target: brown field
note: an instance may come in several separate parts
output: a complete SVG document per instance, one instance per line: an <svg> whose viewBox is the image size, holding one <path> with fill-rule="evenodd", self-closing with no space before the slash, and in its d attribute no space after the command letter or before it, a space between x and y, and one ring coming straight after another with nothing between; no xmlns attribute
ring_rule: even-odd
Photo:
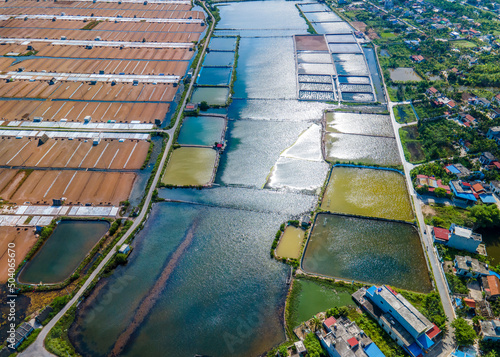
<svg viewBox="0 0 500 357"><path fill-rule="evenodd" d="M16 261L16 268L30 250L37 240L34 231L32 227L8 227L0 226L0 283L5 283L8 278L8 247L9 243L14 243L15 247Z"/></svg>
<svg viewBox="0 0 500 357"><path fill-rule="evenodd" d="M0 165L18 166L44 168L82 168L121 169L135 170L140 169L147 155L149 145L148 141L128 140L121 142L117 140L105 139L93 147L92 141L80 139L75 140L61 139L50 139L40 146L38 139L30 139L0 138ZM0 189L2 186L3 178L0 178Z"/></svg>
<svg viewBox="0 0 500 357"><path fill-rule="evenodd" d="M21 120L32 121L34 117L42 117L44 121L59 121L66 118L68 122L83 122L85 116L90 115L92 118L92 122L107 122L114 119L118 123L129 123L132 121L139 121L142 123L154 123L156 118L163 120L169 108L169 103L134 103L80 102L46 101L8 100L10 101L0 101L0 111L2 114L2 120L9 121ZM137 90L140 92L140 87L136 85ZM172 89L170 95L174 93ZM162 100L166 100L165 95Z"/></svg>
<svg viewBox="0 0 500 357"><path fill-rule="evenodd" d="M16 71L21 67L25 68L25 72L40 72L44 71L54 73L76 73L99 74L101 70L106 74L117 74L121 73L130 74L155 75L161 74L183 76L188 66L188 62L180 61L165 61L145 60L141 61L133 60L103 60L81 59L70 59L43 58L39 59L31 59L23 61L9 67L7 71Z"/></svg>
<svg viewBox="0 0 500 357"><path fill-rule="evenodd" d="M327 44L323 35L300 35L295 37L295 45L297 51L329 51Z"/></svg>
<svg viewBox="0 0 500 357"><path fill-rule="evenodd" d="M117 205L129 197L136 175L135 173L113 172L74 171L66 170L62 171L52 170L35 170L28 174L26 171L6 170L5 173L12 177L10 183L5 186L0 193L0 197L14 203L21 204L28 202L35 204L51 204L54 198L67 197L66 204L74 204Z"/></svg>

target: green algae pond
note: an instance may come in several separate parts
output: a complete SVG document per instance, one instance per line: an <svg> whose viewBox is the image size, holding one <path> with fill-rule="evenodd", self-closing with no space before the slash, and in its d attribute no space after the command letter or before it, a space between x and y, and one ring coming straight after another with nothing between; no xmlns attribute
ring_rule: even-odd
<svg viewBox="0 0 500 357"><path fill-rule="evenodd" d="M375 284L386 284L405 289L420 292L429 292L432 288L419 235L416 228L412 225L405 223L351 217L322 213L317 215L313 228L306 247L302 262L302 269L307 272L337 278Z"/></svg>
<svg viewBox="0 0 500 357"><path fill-rule="evenodd" d="M282 258L287 258L298 259L300 256L301 247L305 236L305 232L303 229L292 226L287 226L281 238L276 251L276 255Z"/></svg>
<svg viewBox="0 0 500 357"><path fill-rule="evenodd" d="M356 306L351 296L351 293L348 288L337 287L327 283L316 281L301 279L295 279L293 283L293 297L291 303L292 316L289 322L294 329L301 323L310 319L316 314L327 310L334 307L349 306Z"/></svg>
<svg viewBox="0 0 500 357"><path fill-rule="evenodd" d="M191 98L191 102L196 103L200 103L206 101L210 105L222 105L220 106L226 105L227 100L229 95L229 87L214 87L204 86L195 88Z"/></svg>
<svg viewBox="0 0 500 357"><path fill-rule="evenodd" d="M410 199L406 187L404 176L397 172L388 170L350 167L337 166L332 169L330 178L321 203L321 210L338 213L398 220L412 221L414 217Z"/></svg>
<svg viewBox="0 0 500 357"><path fill-rule="evenodd" d="M166 185L183 186L201 186L210 184L211 182L217 155L215 150L208 148L184 147L173 150L161 183Z"/></svg>
<svg viewBox="0 0 500 357"><path fill-rule="evenodd" d="M215 142L221 141L226 124L225 119L219 117L201 116L195 117L186 117L184 120L177 140L180 145L198 145L213 146Z"/></svg>
<svg viewBox="0 0 500 357"><path fill-rule="evenodd" d="M41 282L45 284L49 284L61 282L70 276L86 256L109 229L109 222L105 221L61 221L39 251L20 273L19 280L24 283L28 283L37 284Z"/></svg>

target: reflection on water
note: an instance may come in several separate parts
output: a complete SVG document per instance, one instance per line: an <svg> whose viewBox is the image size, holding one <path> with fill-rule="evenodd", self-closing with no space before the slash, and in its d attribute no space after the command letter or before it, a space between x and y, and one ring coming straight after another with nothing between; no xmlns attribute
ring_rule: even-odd
<svg viewBox="0 0 500 357"><path fill-rule="evenodd" d="M196 103L200 103L204 101L211 105L225 105L228 98L229 92L229 87L198 87L195 88L191 97L191 102Z"/></svg>
<svg viewBox="0 0 500 357"><path fill-rule="evenodd" d="M258 187L262 187L266 182L268 174L283 150L292 145L302 131L307 128L307 123L303 123L268 121L241 120L229 122L227 139L229 149L222 155L216 181L217 183L224 184L248 185Z"/></svg>
<svg viewBox="0 0 500 357"><path fill-rule="evenodd" d="M119 268L113 276L103 282L81 306L71 333L78 349L84 355L105 356L110 349L119 333L126 327L139 303L169 260L169 256L183 239L194 220L198 221L194 234L194 241L180 260L146 321L132 337L122 356L191 356L198 353L216 356L256 356L285 338L280 319L282 315L281 306L286 294L286 266L270 259L268 251L279 223L290 218L282 213L264 213L172 203L156 204L146 225L134 242L135 249L126 267ZM107 297L103 300L97 296L99 291ZM295 213L300 214L300 204Z"/></svg>
<svg viewBox="0 0 500 357"><path fill-rule="evenodd" d="M334 162L336 161L361 163L371 165L371 164L384 165L400 165L401 163L396 141L395 138L378 137L333 133L326 133L325 137L326 153L327 160Z"/></svg>
<svg viewBox="0 0 500 357"><path fill-rule="evenodd" d="M431 286L418 233L415 227L409 224L323 214L319 214L310 237L303 260L303 267L306 271L340 278L378 284L389 284L401 288L422 292L430 292Z"/></svg>
<svg viewBox="0 0 500 357"><path fill-rule="evenodd" d="M372 114L344 113L340 112L331 112L326 114L326 130L330 132L371 135L381 136L394 137L394 132L391 121L390 116L386 115Z"/></svg>
<svg viewBox="0 0 500 357"><path fill-rule="evenodd" d="M320 119L324 110L333 106L323 103L308 102L293 100L238 100L234 99L229 109L228 114L230 118L237 119L246 119L267 120L271 119L293 121L308 121Z"/></svg>

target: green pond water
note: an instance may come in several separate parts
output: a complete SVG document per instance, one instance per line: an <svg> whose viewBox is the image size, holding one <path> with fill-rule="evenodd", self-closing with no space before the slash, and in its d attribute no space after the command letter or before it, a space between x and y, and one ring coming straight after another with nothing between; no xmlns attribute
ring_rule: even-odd
<svg viewBox="0 0 500 357"><path fill-rule="evenodd" d="M224 119L217 117L196 116L198 117L186 117L184 120L177 140L179 144L190 145L198 145L213 146L215 142L220 142L226 123Z"/></svg>
<svg viewBox="0 0 500 357"><path fill-rule="evenodd" d="M211 180L216 158L216 154L215 150L208 148L202 148L182 147L173 151L162 180L162 183L179 186L199 186L209 184Z"/></svg>
<svg viewBox="0 0 500 357"><path fill-rule="evenodd" d="M298 297L295 301L295 305L291 308L296 308L295 321L292 321L293 327L297 326L301 323L310 319L316 314L327 310L334 307L348 306L349 305L353 306L355 305L349 292L331 288L326 285L317 282L298 279L293 282L300 286L300 292Z"/></svg>
<svg viewBox="0 0 500 357"><path fill-rule="evenodd" d="M229 95L229 87L197 87L194 91L191 98L191 102L196 103L200 103L206 101L210 105L225 105Z"/></svg>
<svg viewBox="0 0 500 357"><path fill-rule="evenodd" d="M432 289L419 236L415 227L410 224L340 216L328 214L318 214L303 257L302 268L307 272L338 278L376 284L386 284L405 289L421 292L428 292Z"/></svg>
<svg viewBox="0 0 500 357"><path fill-rule="evenodd" d="M303 229L297 228L292 226L288 226L285 230L282 237L276 250L276 254L280 257L285 258L289 258L298 259L300 255L300 250L302 243L304 239L305 233Z"/></svg>
<svg viewBox="0 0 500 357"><path fill-rule="evenodd" d="M41 282L46 283L55 283L63 281L70 276L96 243L102 238L109 228L109 223L106 221L61 221L57 226L55 230L32 260L28 263L19 276L19 280L23 282L37 284Z"/></svg>
<svg viewBox="0 0 500 357"><path fill-rule="evenodd" d="M321 209L326 211L349 214L390 219L412 221L414 218L410 199L407 192L404 176L394 171L374 169L345 167L337 166L332 169L332 173L321 203Z"/></svg>
<svg viewBox="0 0 500 357"><path fill-rule="evenodd" d="M389 69L390 76L393 81L403 82L410 81L421 81L422 79L414 70L413 68L409 68L402 67L398 68L393 68Z"/></svg>

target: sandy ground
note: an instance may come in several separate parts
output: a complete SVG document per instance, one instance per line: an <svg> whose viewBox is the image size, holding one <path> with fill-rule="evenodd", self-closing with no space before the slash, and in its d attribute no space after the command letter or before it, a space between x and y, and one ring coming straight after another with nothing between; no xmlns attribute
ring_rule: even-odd
<svg viewBox="0 0 500 357"><path fill-rule="evenodd" d="M20 204L27 202L34 204L52 204L52 199L56 198L67 197L67 204L118 205L120 201L126 200L129 196L136 177L135 173L104 172L74 171L67 170L63 171L54 170L46 171L42 171L35 170L29 174L20 187L19 185L26 174L22 171L18 172L11 181L10 185L0 193L0 197L15 203Z"/></svg>
<svg viewBox="0 0 500 357"><path fill-rule="evenodd" d="M126 140L122 143L117 140L105 139L94 147L92 141L81 139L74 140L62 139L50 139L40 146L38 139L17 139L10 137L0 139L0 165L46 168L54 167L69 168L90 168L113 169L140 169L147 155L149 147L149 142L142 140ZM0 178L0 187L2 182Z"/></svg>
<svg viewBox="0 0 500 357"><path fill-rule="evenodd" d="M15 258L16 268L26 255L37 240L32 227L2 227L0 229L0 283L5 283L8 278L8 251L9 243L13 243L15 246Z"/></svg>

